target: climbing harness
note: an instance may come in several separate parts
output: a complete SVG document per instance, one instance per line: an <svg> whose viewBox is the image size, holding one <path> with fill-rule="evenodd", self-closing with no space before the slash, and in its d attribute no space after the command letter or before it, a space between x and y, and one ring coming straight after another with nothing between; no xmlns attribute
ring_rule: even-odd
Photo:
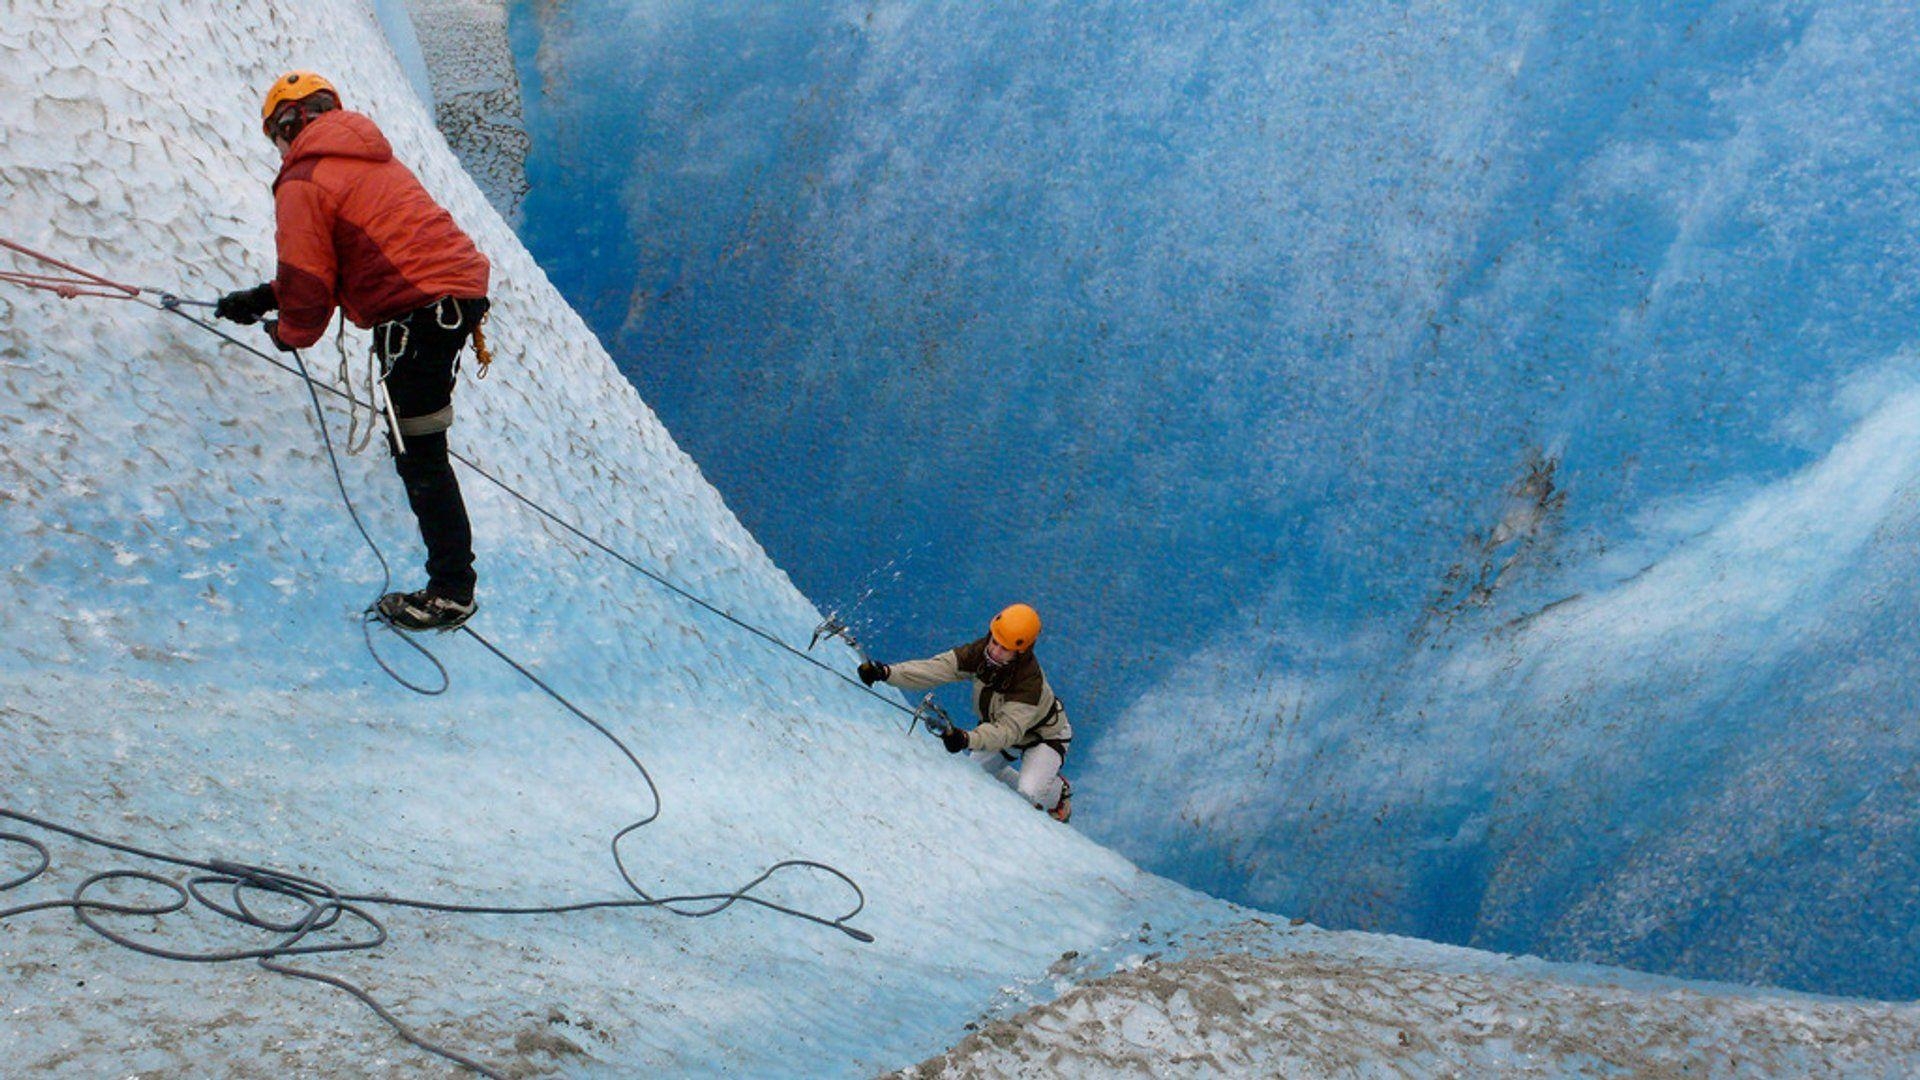
<svg viewBox="0 0 1920 1080"><path fill-rule="evenodd" d="M196 873L185 884L144 870L111 870L86 878L69 898L0 909L0 921L39 910L70 909L78 921L109 941L153 956L199 963L252 959L266 970L335 987L363 1002L410 1044L492 1079L504 1075L473 1059L422 1038L363 989L345 979L287 966L280 957L373 949L386 941L386 928L368 909L384 906L458 914L531 915L622 908L659 908L682 917L709 917L742 902L835 929L861 942L873 942L873 935L847 924L865 907L864 893L847 874L828 864L799 858L776 862L743 886L726 891L667 896L648 893L630 870L621 842L662 814L660 791L644 764L619 737L491 639L466 624L456 628L611 743L632 766L647 791L652 809L614 834L610 842L612 858L632 897L553 905L505 906L443 903L381 894L349 895L319 881L268 868L221 860L192 860L127 844L0 806L0 816L92 845ZM1 246L60 269L70 276L0 271L0 280L56 292L64 298L88 296L135 300L183 319L304 381L343 506L383 572L382 594L392 589L391 568L350 498L319 395L323 390L361 408L351 386L336 388L314 378L297 349L292 367L183 309L214 306L212 302L182 299L164 290L121 284L0 238ZM196 905L280 939L271 946L200 953L169 950L116 931L99 920L100 915L131 915L155 919ZM910 711L763 630L696 596L577 528L460 454L450 455L549 521L691 603L751 633L932 726L946 717L929 699ZM852 893L852 910L832 918L756 895L755 890L785 870L816 871L839 881ZM393 631L436 669L437 685L418 684L401 675L380 654L371 635L374 624L388 625L371 604L361 617L363 637L374 662L399 685L428 697L446 692L451 682L444 664L409 633ZM46 846L29 836L0 832L0 845L20 845L33 853L35 866L0 883L0 893L37 881L52 863ZM100 898L99 888L117 882L143 883L163 891L163 898L138 903ZM268 895L301 906L296 917L269 918L257 906ZM312 935L356 927L344 940L308 940ZM399 425L389 401L385 409L398 439ZM232 890L224 899L210 895L215 888ZM482 375L492 357L481 356Z"/></svg>

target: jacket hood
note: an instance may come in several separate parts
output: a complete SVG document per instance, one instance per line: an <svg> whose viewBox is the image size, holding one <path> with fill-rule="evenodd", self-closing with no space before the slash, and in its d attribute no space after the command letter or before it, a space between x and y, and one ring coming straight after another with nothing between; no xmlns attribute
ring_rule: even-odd
<svg viewBox="0 0 1920 1080"><path fill-rule="evenodd" d="M281 165L280 178L299 165L325 157L337 157L364 160L377 163L392 160L392 146L371 119L363 114L346 110L334 110L320 115L311 120L295 139L291 151Z"/></svg>

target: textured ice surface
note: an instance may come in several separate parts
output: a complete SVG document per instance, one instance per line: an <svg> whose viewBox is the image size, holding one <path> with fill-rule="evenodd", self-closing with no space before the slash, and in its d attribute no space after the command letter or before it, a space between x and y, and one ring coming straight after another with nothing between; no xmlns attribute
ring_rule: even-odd
<svg viewBox="0 0 1920 1080"><path fill-rule="evenodd" d="M174 317L129 302L60 300L5 286L0 301L0 804L164 851L279 866L351 890L494 904L621 897L606 841L651 804L613 749L462 636L432 638L454 685L432 700L405 693L378 673L362 647L356 618L381 579L342 509L300 383ZM654 912L461 919L387 911L392 938L381 950L307 962L360 983L424 1034L500 1067L590 1075L861 1075L934 1054L1002 988L1037 979L1062 950L1135 954L1134 928L1208 919L1224 907L1151 878L905 731L901 714L686 603L574 540L467 473L481 575L479 628L627 739L661 784L664 815L624 845L642 882L659 892L729 891L781 858L812 857L839 865L865 888L871 944L746 906L697 922ZM257 94L284 67L313 67L335 78L494 260L493 377L461 386L454 447L644 564L787 641L804 644L818 616L742 529L460 169L359 1L253 5L26 0L0 18L0 234L131 281L202 298L270 275L272 150L258 132ZM113 949L52 910L0 923L0 1071L69 1076L430 1074L441 1069L340 992L238 965L174 965ZM406 586L418 584L419 544L390 463L379 452L345 460L347 486ZM122 858L57 840L53 869L0 907L55 899ZM837 883L800 872L770 883L767 897L837 916L851 901ZM236 928L198 917L159 921L163 941L259 945ZM995 933L976 933L957 914L993 911ZM0 844L0 881L25 857ZM850 670L852 653L829 645L816 653ZM419 663L389 643L389 659L420 677ZM331 341L308 355L331 378ZM328 401L337 441L346 416ZM366 335L346 340L357 366Z"/></svg>
<svg viewBox="0 0 1920 1080"><path fill-rule="evenodd" d="M1483 954L1393 939L1264 927L1256 921L1229 929L1180 958L1156 959L1079 987L1025 1013L987 1021L948 1053L896 1074L899 1078L1002 1078L1325 1077L1876 1076L1906 1074L1920 1063L1920 1012L1912 1005L1870 1005L1779 993L1730 995L1713 986Z"/></svg>
<svg viewBox="0 0 1920 1080"><path fill-rule="evenodd" d="M410 0L370 0L373 14L394 57L405 73L418 98L431 108L436 100L428 61L422 50L410 11L417 5Z"/></svg>
<svg viewBox="0 0 1920 1080"><path fill-rule="evenodd" d="M777 561L822 605L846 609L886 657L947 646L1013 598L1043 610L1050 675L1074 711L1078 826L1156 869L1221 895L1324 921L1699 975L1892 996L1920 995L1920 759L1916 707L1915 328L1920 287L1920 131L1912 98L1920 17L1912 5L1836 1L1643 4L904 2L780 5L585 1L518 5L534 133L527 241Z"/></svg>
<svg viewBox="0 0 1920 1080"><path fill-rule="evenodd" d="M608 744L462 636L431 638L455 679L441 698L407 695L374 670L355 623L380 577L340 507L299 383L168 315L129 303L63 300L6 287L0 299L0 804L190 858L220 857L281 868L348 890L505 905L620 897L605 841L652 806ZM810 857L840 865L866 889L872 946L746 906L700 922L644 912L469 919L383 908L392 937L381 949L301 962L361 984L423 1034L513 1075L867 1076L939 1053L972 1021L1008 1019L1104 973L1180 963L1196 937L1246 914L1149 875L1055 823L926 741L903 738L899 713L681 602L466 475L481 557L483 611L475 624L608 724L654 770L665 813L626 846L639 879L658 890L732 889L777 858ZM741 528L456 165L362 3L333 0L250 7L26 0L0 21L0 183L6 235L134 281L201 297L268 274L271 154L257 132L257 89L286 65L312 66L335 76L496 261L493 377L462 386L455 446L629 554L790 642L804 642L817 615ZM6 1072L63 1077L437 1075L445 1072L341 993L239 964L183 966L124 952L51 910L0 921L0 1058ZM1499 1032L1517 995L1530 1024L1580 1002L1581 973L1527 964L1525 983L1498 976L1506 962L1394 939L1308 936L1335 971L1388 971L1348 997L1329 979L1320 1054L1373 1048L1390 1069L1397 1039L1372 1017L1407 1000L1440 1045L1472 1034L1440 1004L1458 987ZM1236 1028L1212 975L1197 975L1157 1013L1088 1012L1084 1034L1121 1056L1201 1024L1221 1032L1221 1060L1274 1061L1267 1037ZM1891 1076L1913 1071L1905 1011L1833 1002L1802 1025L1815 1041L1789 1063ZM405 581L418 557L395 477L377 454L346 459L346 484ZM94 872L141 863L49 835L50 873L0 900L5 907L63 898ZM1702 986L1704 1040L1738 1040L1746 1015L1799 1024L1800 1001ZM1302 968L1259 960L1257 933L1225 969L1252 1017L1274 1016ZM203 914L132 920L123 929L179 948L262 944ZM833 881L783 875L767 895L832 915L846 899ZM0 842L0 882L25 866L19 846ZM1648 1061L1696 1062L1684 1047Z"/></svg>
<svg viewBox="0 0 1920 1080"><path fill-rule="evenodd" d="M513 224L519 217L519 206L527 191L525 160L530 140L522 121L521 88L512 60L508 33L506 0L408 0L406 5L421 42L425 68L430 73L436 125L448 141L462 165L501 215Z"/></svg>

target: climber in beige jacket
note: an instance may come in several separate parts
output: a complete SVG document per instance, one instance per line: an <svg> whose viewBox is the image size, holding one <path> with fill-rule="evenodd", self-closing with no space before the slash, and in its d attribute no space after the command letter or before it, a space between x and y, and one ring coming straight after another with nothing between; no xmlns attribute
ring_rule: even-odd
<svg viewBox="0 0 1920 1080"><path fill-rule="evenodd" d="M993 618L986 636L926 659L887 664L869 661L859 667L859 677L868 685L880 680L901 689L918 690L970 679L979 723L974 729L949 728L941 737L948 752L972 751L972 760L1016 789L1027 800L1063 822L1071 815L1071 785L1060 773L1072 736L1071 726L1032 649L1042 626L1038 615L1028 604L1013 604ZM1019 761L1017 773L1010 765Z"/></svg>

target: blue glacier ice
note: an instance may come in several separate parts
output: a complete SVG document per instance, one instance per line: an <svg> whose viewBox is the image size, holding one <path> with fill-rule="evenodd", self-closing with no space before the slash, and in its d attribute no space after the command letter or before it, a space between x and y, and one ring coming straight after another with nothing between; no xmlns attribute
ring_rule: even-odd
<svg viewBox="0 0 1920 1080"><path fill-rule="evenodd" d="M65 906L96 874L143 870L182 884L192 869L73 839L47 821L177 859L263 865L350 893L511 909L635 899L609 849L616 831L657 812L618 842L633 886L657 894L724 896L789 859L832 865L854 882L793 864L762 880L755 898L847 923L869 942L747 902L689 919L655 908L584 908L567 915L452 914L373 903L389 934L379 948L293 958L290 966L355 984L428 1039L512 1076L868 1076L939 1053L975 1018L1020 1009L1240 912L1140 869L905 730L904 701L859 687L845 646L823 646L802 664L772 643L803 645L820 616L733 515L552 286L450 150L362 0L308 0L296 10L204 0L154 6L111 0L24 0L0 24L0 237L133 283L204 300L272 275L275 152L259 131L260 92L293 64L327 73L492 259L491 376L461 380L454 449L552 514L544 517L471 470L461 475L475 527L482 612L470 626L581 711L571 712L466 634L428 637L450 676L444 694L413 695L384 676L362 641L360 612L385 586L344 502L318 419L329 425L344 488L403 588L421 581L419 535L386 453L346 454L347 409L278 368L259 328L232 327L247 353L145 300L69 299L0 280L0 1074L56 1077L434 1075L448 1070L336 987L286 978L248 962L170 963L107 945ZM161 948L201 953L266 948L284 940L195 907L156 917L92 913L116 931ZM355 328L304 358L324 384L360 369L369 337ZM432 688L426 662L383 633L379 657ZM113 898L152 900L161 887L108 879ZM652 778L645 783L587 718L621 740ZM989 933L965 916L994 910L1019 932ZM285 922L291 907L255 893L246 903ZM5 249L0 271L45 270ZM1047 867L996 857L1004 844ZM559 520L621 553L616 561ZM33 842L52 856L36 877ZM347 924L315 935L337 945Z"/></svg>
<svg viewBox="0 0 1920 1080"><path fill-rule="evenodd" d="M1103 1076L1209 1070L1235 1075L1912 1075L1920 1058L1920 1005L1713 983L1308 924L1374 925L1757 980L1897 980L1910 838L1906 604L1920 391L1903 348L1845 365L1773 417L1782 460L1638 501L1616 522L1583 508L1578 430L1486 452L1492 477L1434 456L1480 494L1421 572L1385 559L1390 514L1331 516L1355 546L1324 561L1403 592L1286 591L1292 547L1205 624L1138 614L1137 661L1107 687L1086 644L1113 629L1056 615L1048 655L1081 721L1081 812L1064 827L905 724L906 700L850 681L855 652L830 641L795 659L829 606L890 656L964 634L976 595L925 593L961 550L937 489L981 484L973 452L916 487L876 472L924 530L813 601L741 520L680 441L709 433L665 424L526 250L484 180L511 179L512 153L455 154L473 96L497 47L502 0L305 0L297 6L13 0L0 31L0 236L146 287L140 300L63 297L0 280L0 1044L0 1071L40 1077L434 1075L451 1069L342 989L235 960L176 963L110 945L91 926L161 949L244 953L285 939L201 903L157 915L73 910L74 895L148 900L197 870L235 859L346 892L387 927L379 946L293 957L292 968L357 987L420 1037L501 1075L586 1077ZM432 684L425 662L385 634L363 643L361 612L384 581L418 582L418 536L385 454L342 452L355 418L332 393L308 394L250 327L241 350L158 305L159 289L201 301L271 274L274 155L258 131L259 91L290 65L327 72L493 260L490 377L462 379L453 440L475 525L482 608L469 633L424 638L449 675L442 694L407 693L375 661ZM538 10L581 14L631 59L654 28L691 73L682 29L770 79L818 59L818 13L740 6L680 25L672 8ZM992 37L970 9L870 7L835 25L897 98L949 48ZM1106 420L1120 405L1172 406L1123 380L1057 418L1061 439L1110 428L1117 457L1158 447L1172 472L1100 471L1166 499L1214 452ZM871 941L749 902L690 918L630 903L636 890L725 898L755 879L754 898L851 926ZM1066 554L1111 483L1061 488L1055 547L1011 568ZM1230 895L1300 898L1276 917L1145 872L1088 833ZM1130 81L1182 67L1183 20L1163 11ZM355 329L303 357L328 390L353 373L368 337ZM834 454L766 444L795 498L834 491L807 478ZM1093 563L1061 578L1090 606L1134 580ZM1014 63L1041 37L1007 13L990 58ZM551 134L575 101L550 77L532 104ZM1144 582L1174 564L1142 542L1126 565ZM884 617L906 595L929 605L925 626ZM543 28L522 10L513 34L533 59ZM1408 424L1410 456L1454 430ZM301 939L337 944L364 925L347 919ZM258 915L291 919L294 904L249 892ZM1196 570L1185 601L1225 603ZM1388 499L1332 465L1352 498ZM1223 454L1260 452L1195 425ZM957 126L917 152L960 150ZM1353 23L1348 43L1378 49L1380 35ZM8 248L0 272L44 268ZM1176 523L1200 545L1211 516ZM899 235L857 248L890 259ZM925 190L965 178L921 169ZM415 56L441 93L429 109Z"/></svg>
<svg viewBox="0 0 1920 1080"><path fill-rule="evenodd" d="M1079 826L1148 867L1218 895L1331 923L1676 973L1890 997L1920 995L1920 745L1916 717L1916 298L1920 296L1919 13L1909 4L1867 2L994 4L889 0L803 5L586 0L559 7L519 1L512 15L533 146L522 239L743 521L812 601L845 614L883 657L920 655L972 635L1001 603L1023 598L1048 617L1042 653L1074 712Z"/></svg>

